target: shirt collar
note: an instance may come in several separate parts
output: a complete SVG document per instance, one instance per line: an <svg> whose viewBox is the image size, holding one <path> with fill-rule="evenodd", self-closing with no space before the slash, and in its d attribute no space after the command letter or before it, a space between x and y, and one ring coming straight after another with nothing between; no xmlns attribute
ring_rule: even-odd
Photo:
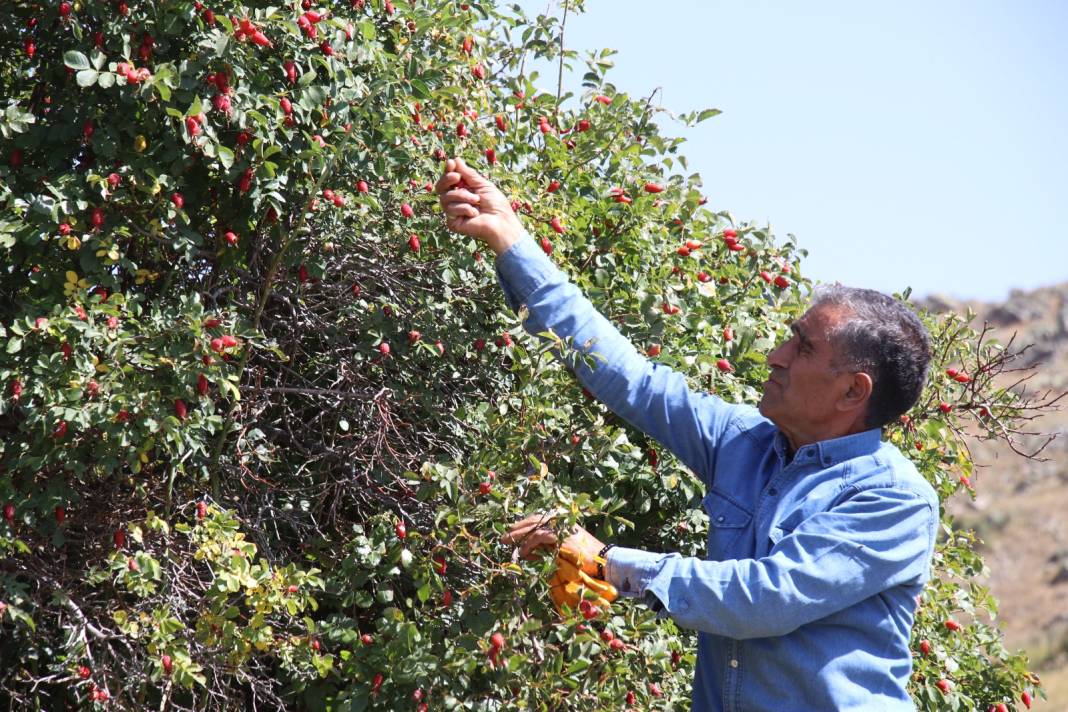
<svg viewBox="0 0 1068 712"><path fill-rule="evenodd" d="M850 459L873 453L878 450L881 440L881 428L875 428L862 432L809 444L801 447L793 456L793 461L830 467ZM776 432L774 443L775 450L782 460L786 461L789 451L789 443L781 430Z"/></svg>

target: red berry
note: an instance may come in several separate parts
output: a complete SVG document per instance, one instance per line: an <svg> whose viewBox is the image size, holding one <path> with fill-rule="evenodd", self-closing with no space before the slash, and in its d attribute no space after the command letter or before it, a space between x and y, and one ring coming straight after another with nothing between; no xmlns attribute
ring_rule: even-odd
<svg viewBox="0 0 1068 712"><path fill-rule="evenodd" d="M446 607L450 607L453 601L453 595L451 590L447 589L443 592L442 599L442 604Z"/></svg>
<svg viewBox="0 0 1068 712"><path fill-rule="evenodd" d="M479 490L480 494L485 495L489 494L492 490L492 483L485 481L479 483Z"/></svg>
<svg viewBox="0 0 1068 712"><path fill-rule="evenodd" d="M79 676L84 680L88 679L91 675L91 669L87 666L83 665L78 667L78 672Z"/></svg>
<svg viewBox="0 0 1068 712"><path fill-rule="evenodd" d="M552 254L552 246L550 242L547 237L542 237L540 241L540 246L547 256Z"/></svg>
<svg viewBox="0 0 1068 712"><path fill-rule="evenodd" d="M363 645L370 646L374 643L373 638L370 634L364 633L366 634L362 634L360 639Z"/></svg>
<svg viewBox="0 0 1068 712"><path fill-rule="evenodd" d="M765 282L770 284L773 280L773 278L769 272L765 271L761 271L758 276Z"/></svg>
<svg viewBox="0 0 1068 712"><path fill-rule="evenodd" d="M547 188L547 192L552 193L558 190L560 186L560 182L556 180L552 180L549 184Z"/></svg>
<svg viewBox="0 0 1068 712"><path fill-rule="evenodd" d="M656 357L660 355L661 351L661 344L651 344L647 349L647 354L651 357Z"/></svg>
<svg viewBox="0 0 1068 712"><path fill-rule="evenodd" d="M188 116L185 120L185 124L187 131L191 137L198 136L201 132L201 127L196 117L192 116Z"/></svg>
<svg viewBox="0 0 1068 712"><path fill-rule="evenodd" d="M1027 709L1031 709L1032 696L1028 691L1024 691L1021 696L1021 700Z"/></svg>
<svg viewBox="0 0 1068 712"><path fill-rule="evenodd" d="M61 420L57 424L54 429L52 433L53 438L57 439L62 439L66 434L68 429L68 425L66 421Z"/></svg>
<svg viewBox="0 0 1068 712"><path fill-rule="evenodd" d="M378 350L383 357L389 356L390 352L390 346L387 342L383 342L378 345Z"/></svg>
<svg viewBox="0 0 1068 712"><path fill-rule="evenodd" d="M180 420L184 420L187 416L187 407L185 403L182 399L176 399L174 403L174 410L176 415Z"/></svg>
<svg viewBox="0 0 1068 712"><path fill-rule="evenodd" d="M357 183L357 188L358 192L363 193L369 193L369 187L366 181L360 179Z"/></svg>
<svg viewBox="0 0 1068 712"><path fill-rule="evenodd" d="M503 132L507 130L507 124L502 114L495 115L495 122L496 126L499 130Z"/></svg>
<svg viewBox="0 0 1068 712"><path fill-rule="evenodd" d="M409 343L414 345L416 343L421 340L421 333L416 330L412 330L408 332L408 337Z"/></svg>
<svg viewBox="0 0 1068 712"><path fill-rule="evenodd" d="M484 80L486 75L483 65L477 64L472 68L471 72L474 77L480 80Z"/></svg>
<svg viewBox="0 0 1068 712"><path fill-rule="evenodd" d="M410 218L414 217L414 211L411 205L407 203L403 203L401 207L401 212L404 218Z"/></svg>
<svg viewBox="0 0 1068 712"><path fill-rule="evenodd" d="M593 100L604 105L609 105L612 103L612 99L604 95L597 95Z"/></svg>
<svg viewBox="0 0 1068 712"><path fill-rule="evenodd" d="M651 695L658 698L662 696L663 693L658 683L653 682L648 684L648 688Z"/></svg>
<svg viewBox="0 0 1068 712"><path fill-rule="evenodd" d="M582 119L577 122L576 129L579 132L584 132L588 130L591 126L590 122L586 119Z"/></svg>
<svg viewBox="0 0 1068 712"><path fill-rule="evenodd" d="M65 507L61 505L57 505L54 510L54 514L57 524L61 524L64 522L66 513Z"/></svg>
<svg viewBox="0 0 1068 712"><path fill-rule="evenodd" d="M961 629L961 625L954 620L950 619L945 621L944 625L948 630L953 631L957 631Z"/></svg>
<svg viewBox="0 0 1068 712"><path fill-rule="evenodd" d="M734 369L728 360L724 358L719 358L716 363L717 369L722 372L732 372Z"/></svg>
<svg viewBox="0 0 1068 712"><path fill-rule="evenodd" d="M420 251L421 245L420 241L417 235L413 234L409 237L408 243L410 250L417 253Z"/></svg>
<svg viewBox="0 0 1068 712"><path fill-rule="evenodd" d="M632 690L627 692L625 697L625 701L627 705L634 705L636 702L636 695Z"/></svg>
<svg viewBox="0 0 1068 712"><path fill-rule="evenodd" d="M139 566L136 560L132 557L128 557L128 561L127 565L129 571L134 572L139 571Z"/></svg>
<svg viewBox="0 0 1068 712"><path fill-rule="evenodd" d="M206 517L207 513L207 504L203 501L198 501L196 508L196 516L198 520L202 520Z"/></svg>
<svg viewBox="0 0 1068 712"><path fill-rule="evenodd" d="M165 675L170 676L173 670L173 664L171 656L167 654L163 654L161 657L161 664Z"/></svg>
<svg viewBox="0 0 1068 712"><path fill-rule="evenodd" d="M238 236L232 231L228 231L224 233L224 239L228 244L232 246L237 244L239 240Z"/></svg>
<svg viewBox="0 0 1068 712"><path fill-rule="evenodd" d="M469 36L465 36L463 40L461 46L463 52L469 55L472 53L473 45L473 38Z"/></svg>
<svg viewBox="0 0 1068 712"><path fill-rule="evenodd" d="M944 679L941 679L936 682L936 686L941 690L943 694L949 694L951 689L951 685L949 681Z"/></svg>
<svg viewBox="0 0 1068 712"><path fill-rule="evenodd" d="M649 193L658 193L663 192L664 188L660 185L656 183L646 183L644 186L644 190Z"/></svg>
<svg viewBox="0 0 1068 712"><path fill-rule="evenodd" d="M781 289L787 288L790 284L790 280L786 277L780 274L774 278L774 282L775 286Z"/></svg>
<svg viewBox="0 0 1068 712"><path fill-rule="evenodd" d="M173 193L170 199L172 203L176 209L182 209L184 206L184 200L183 196L179 193Z"/></svg>
<svg viewBox="0 0 1068 712"><path fill-rule="evenodd" d="M13 525L16 513L15 506L9 502L4 505L3 509L3 513L4 519L8 521L9 524Z"/></svg>
<svg viewBox="0 0 1068 712"><path fill-rule="evenodd" d="M920 641L919 647L920 647L921 654L925 656L929 654L931 647L930 641L925 639Z"/></svg>
<svg viewBox="0 0 1068 712"><path fill-rule="evenodd" d="M939 404L939 409L944 413L948 413L952 411L952 405L944 401Z"/></svg>
<svg viewBox="0 0 1068 712"><path fill-rule="evenodd" d="M500 632L496 632L491 635L490 642L491 649L499 650L503 649L505 644L505 640L503 636Z"/></svg>
<svg viewBox="0 0 1068 712"><path fill-rule="evenodd" d="M601 640L607 643L611 642L615 637L613 633L610 630L606 629L601 632L600 636Z"/></svg>
<svg viewBox="0 0 1068 712"><path fill-rule="evenodd" d="M303 264L301 264L298 269L298 278L299 282L303 284L309 281L309 272L307 266Z"/></svg>
<svg viewBox="0 0 1068 712"><path fill-rule="evenodd" d="M406 538L406 527L405 522L401 521L396 523L395 528L395 532L397 537L402 540Z"/></svg>
<svg viewBox="0 0 1068 712"><path fill-rule="evenodd" d="M295 584L290 584L287 588L287 592L291 594L295 594L299 591L299 587Z"/></svg>
<svg viewBox="0 0 1068 712"><path fill-rule="evenodd" d="M617 638L610 641L609 646L612 650L621 650L626 647L625 642Z"/></svg>
<svg viewBox="0 0 1068 712"><path fill-rule="evenodd" d="M373 678L372 682L371 691L373 695L376 695L380 689L384 681L384 677L382 673L376 673ZM392 8L391 3L387 0L386 4L387 6L387 10L391 15Z"/></svg>
<svg viewBox="0 0 1068 712"><path fill-rule="evenodd" d="M556 233L560 234L564 234L565 231L559 218L554 216L549 221L550 226Z"/></svg>
<svg viewBox="0 0 1068 712"><path fill-rule="evenodd" d="M126 542L126 535L123 529L119 528L114 532L113 537L113 541L116 548L120 549L124 547Z"/></svg>
<svg viewBox="0 0 1068 712"><path fill-rule="evenodd" d="M102 208L97 207L92 209L90 216L90 222L93 228L101 228L104 222L104 212Z"/></svg>

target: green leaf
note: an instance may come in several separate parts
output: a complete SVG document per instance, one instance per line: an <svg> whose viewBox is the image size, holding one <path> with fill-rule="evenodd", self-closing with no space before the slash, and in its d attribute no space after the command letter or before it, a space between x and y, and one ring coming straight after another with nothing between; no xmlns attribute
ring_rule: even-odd
<svg viewBox="0 0 1068 712"><path fill-rule="evenodd" d="M76 81L79 86L84 87L88 87L96 84L100 73L94 69L85 69L76 73Z"/></svg>
<svg viewBox="0 0 1068 712"><path fill-rule="evenodd" d="M97 82L100 87L106 89L114 86L116 79L116 74L109 72L101 72L98 77L98 81Z"/></svg>
<svg viewBox="0 0 1068 712"><path fill-rule="evenodd" d="M6 350L8 354L13 354L17 353L21 350L22 344L22 339L16 336L12 336L8 341L7 345Z"/></svg>
<svg viewBox="0 0 1068 712"><path fill-rule="evenodd" d="M722 113L721 110L715 109L706 109L701 112L697 117L696 122L700 122L705 120L716 116Z"/></svg>
<svg viewBox="0 0 1068 712"><path fill-rule="evenodd" d="M217 147L217 154L221 164L227 169L231 168L234 162L234 154L232 150L227 147L220 144Z"/></svg>
<svg viewBox="0 0 1068 712"><path fill-rule="evenodd" d="M64 64L68 67L75 70L82 70L89 69L91 65L88 58L82 53L74 50L70 50L64 53Z"/></svg>

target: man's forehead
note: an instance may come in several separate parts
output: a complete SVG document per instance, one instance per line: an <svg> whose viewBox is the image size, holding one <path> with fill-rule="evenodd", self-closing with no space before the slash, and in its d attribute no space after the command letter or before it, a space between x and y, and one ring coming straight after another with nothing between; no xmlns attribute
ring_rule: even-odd
<svg viewBox="0 0 1068 712"><path fill-rule="evenodd" d="M827 333L843 319L847 316L849 310L843 306L830 304L820 304L812 307L805 311L796 321L791 324L791 329L801 333L801 335L810 340L822 340L826 338Z"/></svg>

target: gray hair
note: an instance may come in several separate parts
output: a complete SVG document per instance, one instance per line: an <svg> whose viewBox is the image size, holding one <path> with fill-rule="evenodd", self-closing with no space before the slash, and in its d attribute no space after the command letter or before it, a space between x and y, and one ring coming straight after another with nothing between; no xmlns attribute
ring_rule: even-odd
<svg viewBox="0 0 1068 712"><path fill-rule="evenodd" d="M834 365L836 369L866 372L872 379L873 387L865 420L868 428L881 427L897 419L914 405L920 397L926 378L931 355L929 334L918 316L905 304L875 290L847 287L837 284L817 286L811 306L834 306L843 308L847 312L832 329L828 337L837 354Z"/></svg>

